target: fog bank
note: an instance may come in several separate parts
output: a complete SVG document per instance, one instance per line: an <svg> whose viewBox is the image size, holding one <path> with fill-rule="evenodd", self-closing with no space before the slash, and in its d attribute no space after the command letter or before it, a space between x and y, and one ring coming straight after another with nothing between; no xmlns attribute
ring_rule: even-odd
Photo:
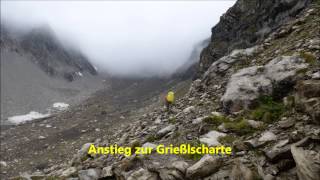
<svg viewBox="0 0 320 180"><path fill-rule="evenodd" d="M186 62L195 44L211 36L211 28L218 22L221 15L230 7L234 4L234 1L117 1L11 1L1 1L1 21L13 23L23 29L27 29L44 24L48 24L56 33L59 39L65 44L81 49L84 54L88 56L91 62L97 67L99 72L107 72L114 75L131 76L158 76L170 74Z"/></svg>

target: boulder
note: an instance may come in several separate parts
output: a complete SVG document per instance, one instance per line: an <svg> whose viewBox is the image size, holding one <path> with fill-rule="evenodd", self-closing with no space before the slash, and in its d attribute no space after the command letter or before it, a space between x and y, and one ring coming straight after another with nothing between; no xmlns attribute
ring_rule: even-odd
<svg viewBox="0 0 320 180"><path fill-rule="evenodd" d="M78 172L79 180L95 180L99 179L101 170L99 169L89 169L85 170L81 170Z"/></svg>
<svg viewBox="0 0 320 180"><path fill-rule="evenodd" d="M246 68L240 70L236 73L232 75L229 81L225 92L221 99L224 108L226 112L236 112L242 109L250 109L256 104L256 100L262 95L271 95L275 94L278 96L282 96L286 95L291 88L295 82L294 76L296 75L298 70L304 69L308 66L303 59L296 55L294 56L284 56L278 57L272 60L264 66L254 66Z"/></svg>
<svg viewBox="0 0 320 180"><path fill-rule="evenodd" d="M214 157L209 155L205 155L196 163L190 167L186 170L186 177L190 179L199 179L205 177L218 171L222 164L222 159L218 157Z"/></svg>
<svg viewBox="0 0 320 180"><path fill-rule="evenodd" d="M273 133L271 131L268 131L264 132L258 140L258 141L263 142L275 141L277 138L277 136Z"/></svg>
<svg viewBox="0 0 320 180"><path fill-rule="evenodd" d="M220 144L218 140L219 137L227 136L225 135L227 134L216 131L213 130L213 131L208 132L208 133L201 136L199 140L200 140L200 142L207 144L209 146L215 146L220 145Z"/></svg>

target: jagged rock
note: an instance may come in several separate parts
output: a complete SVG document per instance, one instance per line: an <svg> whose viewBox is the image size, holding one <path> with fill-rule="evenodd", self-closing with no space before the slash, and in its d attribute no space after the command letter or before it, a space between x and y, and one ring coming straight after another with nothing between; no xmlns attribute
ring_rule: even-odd
<svg viewBox="0 0 320 180"><path fill-rule="evenodd" d="M186 173L186 177L190 179L196 179L205 177L218 171L222 164L222 160L218 157L213 157L209 155L205 155L196 163L187 169Z"/></svg>
<svg viewBox="0 0 320 180"><path fill-rule="evenodd" d="M169 133L170 132L171 132L177 127L174 125L170 125L158 131L157 134L158 137L162 137Z"/></svg>
<svg viewBox="0 0 320 180"><path fill-rule="evenodd" d="M268 150L266 151L265 152L266 157L268 158L270 162L274 162L278 161L282 159L285 159L292 158L291 152L290 149L290 145L288 145L286 146L281 148Z"/></svg>
<svg viewBox="0 0 320 180"><path fill-rule="evenodd" d="M320 80L304 80L306 81L302 81L298 82L297 87L296 85L297 92L295 95L295 100L298 105L305 111L309 114L316 123L320 124Z"/></svg>
<svg viewBox="0 0 320 180"><path fill-rule="evenodd" d="M297 172L299 179L308 180L315 180L319 179L320 169L320 163L319 165L320 159L320 153L318 152L316 152L313 154L312 155L310 150L304 150L303 147L299 147L298 145L292 145L291 148L291 152L295 162L297 168Z"/></svg>
<svg viewBox="0 0 320 180"><path fill-rule="evenodd" d="M78 173L79 179L82 180L95 180L99 179L101 171L100 169L88 169L86 170L80 170Z"/></svg>
<svg viewBox="0 0 320 180"><path fill-rule="evenodd" d="M112 166L106 166L108 167L104 167L101 172L100 178L108 178L109 176L109 178L114 176L113 169L112 171Z"/></svg>
<svg viewBox="0 0 320 180"><path fill-rule="evenodd" d="M264 124L264 123L260 121L248 120L247 119L248 124L253 128L257 129L262 127Z"/></svg>
<svg viewBox="0 0 320 180"><path fill-rule="evenodd" d="M277 139L277 136L273 133L271 131L268 131L264 132L258 140L259 141L263 142L274 141Z"/></svg>
<svg viewBox="0 0 320 180"><path fill-rule="evenodd" d="M68 169L64 170L61 174L61 176L65 177L69 177L76 174L77 170L75 167L69 167Z"/></svg>
<svg viewBox="0 0 320 180"><path fill-rule="evenodd" d="M127 179L128 180L157 180L157 175L153 173L149 172L149 171L142 168L140 168L140 169L132 173Z"/></svg>
<svg viewBox="0 0 320 180"><path fill-rule="evenodd" d="M224 107L227 112L236 112L242 109L248 109L254 106L255 102L259 96L264 95L269 95L276 94L279 96L288 92L279 92L282 91L288 91L294 82L294 76L296 75L297 71L306 68L308 65L304 63L304 60L298 56L282 56L274 59L264 66L254 66L242 69L236 73L232 75L228 83L226 91L221 99Z"/></svg>
<svg viewBox="0 0 320 180"><path fill-rule="evenodd" d="M199 138L200 142L205 143L209 146L215 146L220 145L219 141L218 140L219 137L227 136L225 135L227 134L216 131L211 131L209 132L208 133L204 135Z"/></svg>
<svg viewBox="0 0 320 180"><path fill-rule="evenodd" d="M234 50L228 55L222 57L218 60L211 64L211 65L204 75L204 79L206 79L207 80L212 78L218 74L224 73L227 70L237 61L242 60L238 57L241 56L250 56L255 52L256 52L258 48L256 47L253 47L245 49L240 49Z"/></svg>

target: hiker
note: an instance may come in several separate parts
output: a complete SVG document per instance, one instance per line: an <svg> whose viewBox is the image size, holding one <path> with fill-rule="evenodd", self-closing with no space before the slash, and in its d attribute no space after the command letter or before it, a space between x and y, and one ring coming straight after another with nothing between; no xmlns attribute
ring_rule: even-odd
<svg viewBox="0 0 320 180"><path fill-rule="evenodd" d="M165 103L167 111L170 111L170 106L173 104L174 100L174 92L173 91L169 91L165 98Z"/></svg>

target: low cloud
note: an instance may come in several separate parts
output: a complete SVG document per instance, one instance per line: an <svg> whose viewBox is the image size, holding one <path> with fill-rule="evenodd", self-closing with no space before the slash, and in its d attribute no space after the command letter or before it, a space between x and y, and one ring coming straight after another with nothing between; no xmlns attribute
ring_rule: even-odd
<svg viewBox="0 0 320 180"><path fill-rule="evenodd" d="M63 43L79 48L89 57L91 62L101 70L115 75L134 76L155 76L167 75L173 72L188 60L193 47L197 43L211 36L211 28L218 22L221 15L230 7L234 4L234 1L55 1L1 1L1 16L2 20L16 24L20 27L29 28L43 24L48 24L56 33L58 37Z"/></svg>

